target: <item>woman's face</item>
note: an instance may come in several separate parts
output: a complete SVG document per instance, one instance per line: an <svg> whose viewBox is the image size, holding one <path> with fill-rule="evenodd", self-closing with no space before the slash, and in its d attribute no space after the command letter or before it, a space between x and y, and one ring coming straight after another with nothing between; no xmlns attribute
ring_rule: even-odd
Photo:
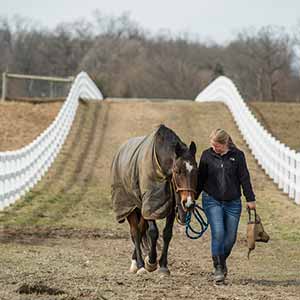
<svg viewBox="0 0 300 300"><path fill-rule="evenodd" d="M228 145L226 144L221 144L216 142L212 140L210 142L212 149L213 147L214 152L216 152L218 154L223 154L227 152L228 150Z"/></svg>

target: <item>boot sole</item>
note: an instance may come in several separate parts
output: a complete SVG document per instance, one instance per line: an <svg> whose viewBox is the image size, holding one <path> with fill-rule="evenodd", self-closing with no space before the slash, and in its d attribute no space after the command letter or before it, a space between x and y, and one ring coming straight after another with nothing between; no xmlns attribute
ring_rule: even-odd
<svg viewBox="0 0 300 300"><path fill-rule="evenodd" d="M216 283L223 283L225 279L225 276L215 276L214 279Z"/></svg>

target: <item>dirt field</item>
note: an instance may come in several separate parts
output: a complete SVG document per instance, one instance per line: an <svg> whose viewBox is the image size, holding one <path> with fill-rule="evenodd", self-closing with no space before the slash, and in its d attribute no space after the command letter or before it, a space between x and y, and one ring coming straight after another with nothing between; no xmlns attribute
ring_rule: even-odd
<svg viewBox="0 0 300 300"><path fill-rule="evenodd" d="M81 103L74 125L65 145L54 165L38 186L13 206L0 213L0 299L10 300L25 299L165 299L243 299L299 299L300 289L300 222L300 208L285 196L264 174L251 156L233 122L231 115L224 105L216 103L170 102L153 102L147 101L137 102L108 100L101 103ZM229 131L237 145L245 151L258 203L258 210L263 219L266 231L271 235L271 240L268 244L258 245L248 262L245 239L246 217L243 211L237 244L228 262L229 275L225 286L214 286L211 277L210 240L208 231L202 239L196 241L187 239L181 226L176 225L170 248L169 262L171 273L171 277L162 277L156 272L140 276L129 274L131 247L127 224L116 224L111 208L109 178L109 170L112 157L119 145L130 137L148 133L161 122L174 129L183 140L188 143L193 139L198 147L198 160L202 150L208 146L208 134L216 127L223 127Z"/></svg>

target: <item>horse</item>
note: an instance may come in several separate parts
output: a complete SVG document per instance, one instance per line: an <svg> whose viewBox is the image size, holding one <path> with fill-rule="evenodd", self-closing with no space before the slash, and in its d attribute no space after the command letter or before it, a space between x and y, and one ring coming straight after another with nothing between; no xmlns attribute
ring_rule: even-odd
<svg viewBox="0 0 300 300"><path fill-rule="evenodd" d="M174 221L176 217L184 224L187 212L192 210L195 204L198 171L195 157L196 151L196 144L192 141L189 147L183 143L174 131L161 124L157 129L147 136L131 138L120 147L113 159L111 167L111 186L113 207L115 212L117 221L122 224L127 218L130 228L130 232L134 247L131 264L129 272L139 274L155 271L159 267L159 272L166 275L171 275L168 266L168 250L172 235ZM157 242L159 235L156 220L165 218L166 222L163 231L163 245L161 255L157 264ZM143 260L142 246L148 244L148 255Z"/></svg>

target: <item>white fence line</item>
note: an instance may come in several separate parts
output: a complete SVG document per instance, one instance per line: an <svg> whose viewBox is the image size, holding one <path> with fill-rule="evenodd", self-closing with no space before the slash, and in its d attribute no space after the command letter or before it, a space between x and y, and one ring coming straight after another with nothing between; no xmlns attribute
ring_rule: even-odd
<svg viewBox="0 0 300 300"><path fill-rule="evenodd" d="M0 152L0 210L8 206L13 203L33 187L42 177L51 165L59 152L69 132L74 119L79 102L79 98L90 100L92 99L99 100L104 99L100 91L85 72L81 72L76 78L73 83L66 100L52 124L31 143L24 147L15 151L10 151Z"/></svg>
<svg viewBox="0 0 300 300"><path fill-rule="evenodd" d="M233 82L228 78L224 76L220 76L209 85L196 97L195 101L203 102L208 101L219 101L224 103L228 106L245 141L259 164L278 186L285 193L298 204L300 204L300 153L297 153L268 133L254 116L240 94Z"/></svg>

